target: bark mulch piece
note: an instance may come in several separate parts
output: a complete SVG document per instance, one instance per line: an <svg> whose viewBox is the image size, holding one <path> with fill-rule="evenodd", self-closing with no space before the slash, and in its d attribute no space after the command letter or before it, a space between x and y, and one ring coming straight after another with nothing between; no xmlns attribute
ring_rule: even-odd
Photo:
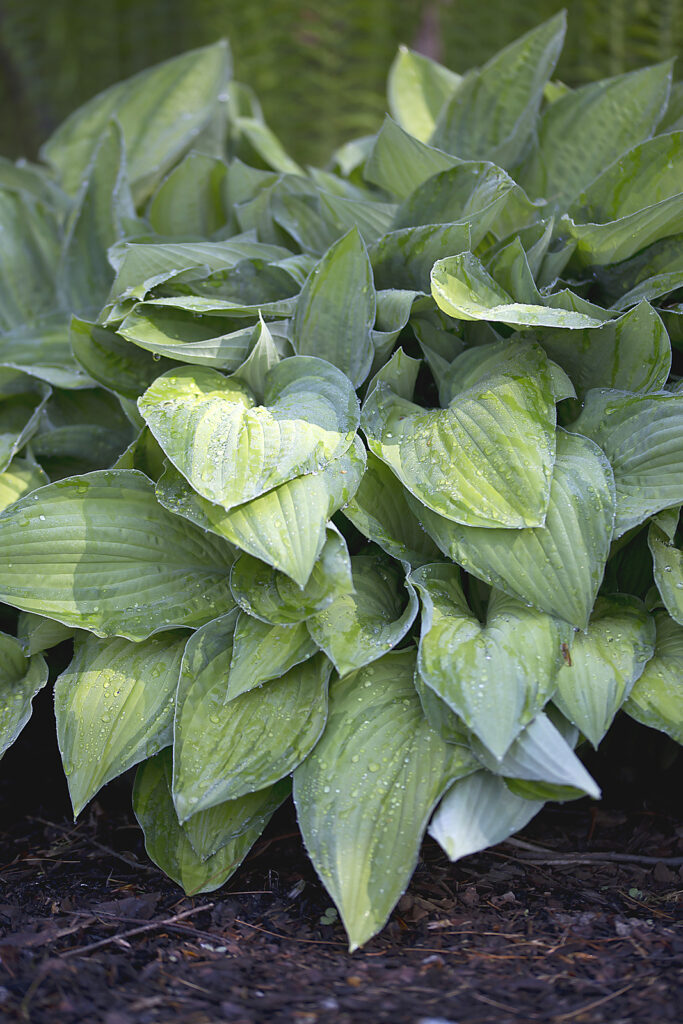
<svg viewBox="0 0 683 1024"><path fill-rule="evenodd" d="M549 806L516 839L451 866L435 843L427 840L412 884L382 934L349 956L341 925L303 850L291 808L283 807L229 884L217 892L188 899L146 859L141 837L128 808L130 778L108 787L76 824L69 820L61 780L35 776L19 788L21 757L36 756L34 743L6 756L0 776L8 814L0 848L0 1021L36 1024L262 1024L380 1024L527 1024L634 1024L680 1020L683 1001L683 829L676 794L655 804L641 799Z"/></svg>

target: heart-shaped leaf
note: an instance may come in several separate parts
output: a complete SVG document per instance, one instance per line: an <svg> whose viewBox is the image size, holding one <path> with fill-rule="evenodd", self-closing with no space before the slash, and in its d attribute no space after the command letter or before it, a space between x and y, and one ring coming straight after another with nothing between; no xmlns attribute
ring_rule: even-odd
<svg viewBox="0 0 683 1024"><path fill-rule="evenodd" d="M409 577L420 592L423 609L418 665L421 677L460 717L496 757L501 758L525 726L530 723L553 695L557 671L562 662L561 643L569 638L570 629L548 615L528 607L518 600L494 590L490 597L484 626L469 608L460 585L460 571L456 565L436 563L414 570Z"/></svg>
<svg viewBox="0 0 683 1024"><path fill-rule="evenodd" d="M659 510L683 503L683 396L665 392L649 395L638 395L621 391L593 390L587 393L582 413L572 425L572 429L593 439L606 454L613 468L617 495L615 539Z"/></svg>
<svg viewBox="0 0 683 1024"><path fill-rule="evenodd" d="M244 504L227 510L200 497L173 466L168 466L157 483L156 494L161 504L170 511L185 517L204 529L224 537L237 547L289 576L300 586L305 586L325 543L327 523L333 513L347 502L355 492L363 475L365 449L357 436L348 450L317 473L309 473L291 480Z"/></svg>
<svg viewBox="0 0 683 1024"><path fill-rule="evenodd" d="M199 494L229 510L293 478L320 470L350 447L359 421L358 403L349 379L330 363L314 357L298 356L282 361L270 371L264 406L258 406L245 386L210 369L186 367L162 375L139 400L140 411L166 454Z"/></svg>
<svg viewBox="0 0 683 1024"><path fill-rule="evenodd" d="M386 384L380 383L370 394L363 408L363 426L371 451L388 465L407 489L429 509L454 521L477 526L501 526L515 528L540 525L544 522L555 455L555 406L548 367L541 365L536 376L508 374L490 377L457 396L447 409L424 409L396 395Z"/></svg>
<svg viewBox="0 0 683 1024"><path fill-rule="evenodd" d="M586 627L602 579L612 537L615 503L614 479L609 463L600 449L587 438L558 430L557 453L545 526L512 532L506 529L485 529L460 525L437 515L408 498L411 507L442 551L472 574L551 615L561 618L581 629Z"/></svg>
<svg viewBox="0 0 683 1024"><path fill-rule="evenodd" d="M418 603L414 589L399 566L384 555L359 555L351 558L353 593L338 595L326 608L310 617L306 623L312 639L330 657L340 677L371 663L396 646L405 635L417 615Z"/></svg>
<svg viewBox="0 0 683 1024"><path fill-rule="evenodd" d="M553 702L596 748L654 652L655 630L654 622L638 599L625 595L615 595L598 599L586 632L577 632L571 644L565 663L557 675L557 690Z"/></svg>

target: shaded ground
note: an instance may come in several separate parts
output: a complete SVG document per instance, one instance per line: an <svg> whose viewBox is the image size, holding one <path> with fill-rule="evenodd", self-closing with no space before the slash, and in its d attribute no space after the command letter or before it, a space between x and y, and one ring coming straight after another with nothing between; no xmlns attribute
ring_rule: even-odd
<svg viewBox="0 0 683 1024"><path fill-rule="evenodd" d="M683 829L676 794L645 800L637 785L595 770L609 797L601 806L585 801L547 809L514 841L451 866L433 842L427 841L412 885L383 934L350 957L339 924L297 838L292 810L284 807L230 883L218 893L187 899L146 860L140 835L127 808L129 779L109 787L75 827L69 819L65 795L51 752L49 773L34 759L50 745L36 725L0 765L7 828L0 838L0 1021L40 1024L138 1024L179 1021L183 1024L290 1024L390 1022L394 1024L517 1024L521 1021L632 1024L678 1021L683 1003ZM676 781L647 731L627 726L624 740L632 746L634 779Z"/></svg>

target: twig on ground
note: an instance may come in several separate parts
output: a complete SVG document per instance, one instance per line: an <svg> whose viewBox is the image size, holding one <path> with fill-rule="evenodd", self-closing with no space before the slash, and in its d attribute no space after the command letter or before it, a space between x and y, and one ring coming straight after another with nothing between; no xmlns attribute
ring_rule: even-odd
<svg viewBox="0 0 683 1024"><path fill-rule="evenodd" d="M188 909L169 918L158 921L150 922L142 926L119 933L93 943L71 949L60 954L61 958L66 958L91 952L107 945L154 930L173 926L178 922L188 917L213 908L215 903L208 903L201 906Z"/></svg>
<svg viewBox="0 0 683 1024"><path fill-rule="evenodd" d="M627 863L651 865L660 864L677 867L683 865L683 857L661 857L622 853L612 851L596 852L569 852L555 851L516 839L511 838L505 841L504 845L509 845L519 849L542 854L542 857L520 856L521 861L532 863L563 863L568 864L604 862Z"/></svg>

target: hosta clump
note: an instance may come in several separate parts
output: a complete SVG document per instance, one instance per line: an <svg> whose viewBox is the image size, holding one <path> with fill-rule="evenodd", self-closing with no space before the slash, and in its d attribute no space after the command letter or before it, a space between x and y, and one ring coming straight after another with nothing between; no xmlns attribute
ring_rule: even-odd
<svg viewBox="0 0 683 1024"><path fill-rule="evenodd" d="M43 164L0 164L0 503L0 596L4 602L2 751L17 737L47 676L52 647L73 640L73 661L54 683L57 734L76 814L110 780L137 764L133 803L151 857L190 894L217 888L229 878L278 806L293 793L304 842L356 948L380 930L409 880L427 828L453 860L508 837L549 801L599 793L574 748L599 744L619 710L683 742L683 570L679 516L683 497L683 392L671 358L683 345L683 129L667 63L573 90L551 79L565 30L559 15L462 77L404 49L390 70L388 116L377 135L344 144L326 169L301 169L265 124L249 88L233 82L225 44L187 54L111 89L72 115L43 146Z"/></svg>

